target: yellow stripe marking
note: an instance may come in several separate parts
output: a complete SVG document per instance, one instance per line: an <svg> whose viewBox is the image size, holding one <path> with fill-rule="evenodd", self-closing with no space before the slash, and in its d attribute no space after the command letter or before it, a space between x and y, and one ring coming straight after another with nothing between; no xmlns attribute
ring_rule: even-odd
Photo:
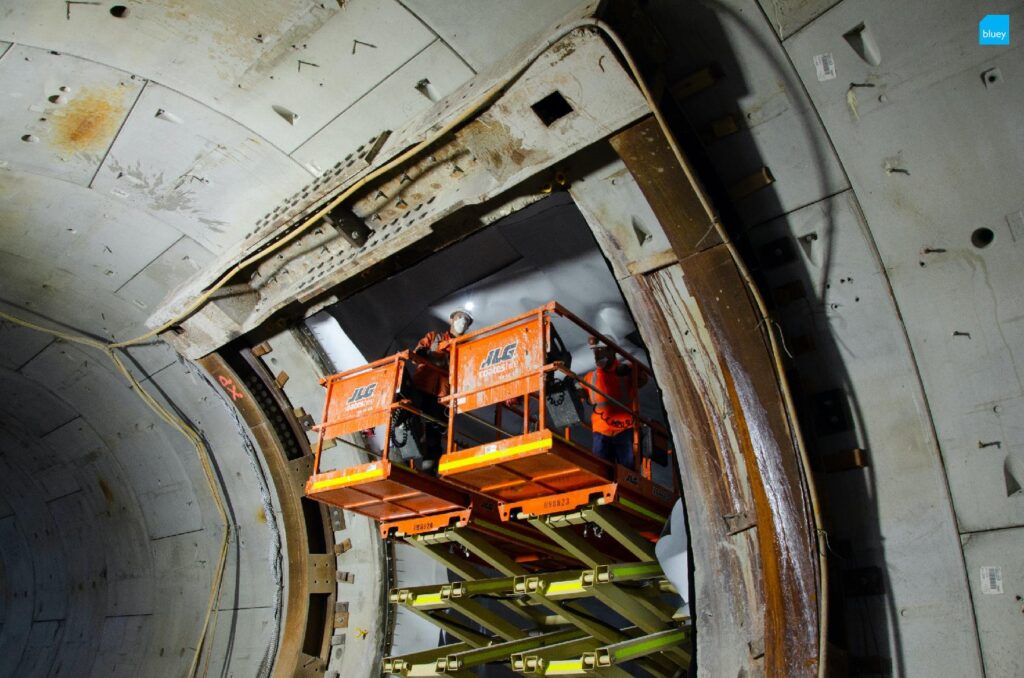
<svg viewBox="0 0 1024 678"><path fill-rule="evenodd" d="M542 448L550 448L552 444L552 439L545 438L540 440L482 454L441 463L439 468L441 473L473 465L482 464L514 456L520 453Z"/></svg>
<svg viewBox="0 0 1024 678"><path fill-rule="evenodd" d="M555 582L550 584L546 589L545 593L549 595L555 595L584 592L584 588L579 581L571 581L567 582Z"/></svg>
<svg viewBox="0 0 1024 678"><path fill-rule="evenodd" d="M354 483L363 480L379 477L383 477L384 471L382 467L345 476L327 479L326 480L314 481L311 487L312 492L330 489Z"/></svg>
<svg viewBox="0 0 1024 678"><path fill-rule="evenodd" d="M573 660L553 660L549 661L544 675L569 675L576 674L583 671L583 663L581 659Z"/></svg>
<svg viewBox="0 0 1024 678"><path fill-rule="evenodd" d="M433 593L431 594L422 594L415 597L413 601L413 606L415 607L438 604L441 604L441 593Z"/></svg>

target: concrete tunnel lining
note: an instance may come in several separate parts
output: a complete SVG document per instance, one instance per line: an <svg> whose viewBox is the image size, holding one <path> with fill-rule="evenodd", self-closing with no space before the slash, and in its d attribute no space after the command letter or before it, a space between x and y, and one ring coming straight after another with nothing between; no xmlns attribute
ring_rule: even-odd
<svg viewBox="0 0 1024 678"><path fill-rule="evenodd" d="M609 254L613 254L611 253L606 253ZM620 254L621 254L621 253L620 252Z"/></svg>
<svg viewBox="0 0 1024 678"><path fill-rule="evenodd" d="M8 392L19 392L19 400L4 402L4 508L5 538L4 674L90 675L173 674L187 666L195 647L220 543L221 528L193 448L175 431L157 421L105 359L91 351L56 340L2 375ZM262 478L253 443L242 438L243 433L221 395L195 366L175 361L146 380L145 387L161 394L205 430L235 520L214 639L221 647L210 667L219 672L227 656L235 670L256 672L276 631L274 596L280 575L273 572L274 525L277 500ZM236 645L234 653L223 653L228 643Z"/></svg>
<svg viewBox="0 0 1024 678"><path fill-rule="evenodd" d="M771 104L762 112L752 111L755 117L750 124L756 142L769 144L761 146L765 156L770 156L770 158L764 158L767 165L770 159L782 205L778 213L787 216L779 221L763 225L759 221L771 208L766 197L775 191L774 187L757 194L753 200L744 203L739 210L745 226L754 223L759 227L749 235L757 243L757 248L770 246L773 239L787 236L791 226L794 228L794 237L808 235L808 229L818 228L814 235L826 238L825 231L819 229L819 222L828 220L820 215L817 210L838 212L843 225L839 230L843 232L838 232L837 239L843 242L838 268L845 268L836 273L836 277L821 281L824 286L827 282L834 284L830 299L846 306L840 311L828 311L828 323L836 323L840 314L849 323L845 330L851 334L843 339L851 342L842 346L834 354L828 354L833 367L845 361L860 366L858 369L861 370L847 386L850 388L856 386L858 389L884 394L885 407L878 404L868 405L865 411L869 414L864 421L858 420L857 426L879 426L879 408L891 411L881 416L888 422L887 435L877 427L870 438L880 449L888 436L894 440L906 440L908 449L912 447L914 455L883 457L881 449L878 452L878 478L871 481L880 483L884 492L872 500L882 502L881 515L878 518L880 522L885 523L885 531L873 533L878 540L880 534L899 535L899 539L891 538L887 549L880 549L871 558L892 558L893 562L903 562L898 566L893 564L892 584L894 591L886 595L898 598L903 606L883 609L872 600L868 615L871 618L890 616L888 626L883 625L883 644L890 643L892 647L899 649L901 632L905 634L903 642L907 642L907 647L917 648L935 634L932 624L920 616L914 618L913 611L916 604L939 604L936 600L945 596L950 600L942 604L979 609L979 615L988 615L986 611L996 599L975 595L975 603L972 604L970 592L977 587L976 576L962 582L964 563L959 558L966 557L970 566L969 569L976 568L984 555L976 550L984 542L979 538L968 547L967 540L972 532L987 528L986 525L992 523L996 527L1007 527L1008 515L1000 515L996 509L1006 503L1013 502L1010 480L1004 485L1004 474L1012 472L1014 455L1019 457L1019 451L1004 439L1004 445L1009 448L1009 452L1001 452L999 461L988 460L990 466L985 472L992 477L998 491L982 500L971 499L970 493L977 489L978 478L963 470L966 463L961 457L948 457L957 454L956 446L963 441L959 438L966 436L972 465L981 456L973 454L977 441L973 437L977 429L980 440L994 440L1000 436L982 434L988 432L982 422L983 417L978 413L977 422L957 429L955 424L959 420L955 416L955 407L948 395L942 392L957 384L954 378L936 367L936 355L948 349L949 355L937 361L940 363L947 357L960 354L951 352L955 350L956 342L962 340L953 339L953 346L939 345L932 339L924 312L918 309L929 304L917 303L928 298L921 295L924 288L919 279L932 281L942 272L951 274L948 260L960 256L957 245L949 245L949 242L963 244L966 250L965 261L977 266L983 264L1001 272L1005 268L995 268L996 266L1012 265L1009 254L1013 248L990 248L983 252L976 244L974 247L979 251L970 250L970 228L962 233L958 230L962 226L951 223L953 221L965 221L965 215L957 210L955 219L951 214L948 223L944 221L939 225L939 232L920 228L895 235L891 230L879 227L879 224L887 222L886 215L892 192L884 184L886 181L904 180L906 196L922 198L922 205L926 203L923 193L914 193L920 179L903 179L886 175L881 179L863 177L876 171L882 143L881 138L885 136L887 141L893 141L892 129L887 128L894 114L886 112L896 110L896 104L889 108L879 107L872 102L861 109L866 122L851 122L846 120L845 100L839 100L838 109L831 108L826 93L827 85L817 85L814 84L813 74L810 76L810 81L801 83L805 75L803 70L811 54L831 46L824 35L858 13L853 3L839 3L834 10L826 12L816 22L811 22L810 18L799 19L808 25L808 30L786 22L796 22L792 15L779 19L779 27L777 28L779 44L775 45L775 27L770 22L764 22L764 27L759 20L747 20L750 16L746 16L738 30L726 21L725 32L731 39L736 31L742 29L742 31L748 31L751 35L745 36L747 39L757 31L768 35L772 39L770 49L779 52L784 60L786 51L794 60L785 66L791 79L786 81L786 87L793 90L782 93L782 98L789 100L792 107L801 108L805 103L810 107L812 102L822 120L810 121L822 128L821 133L823 139L825 134L835 135L838 150L824 149L827 157L817 158L809 171L791 154L778 150L781 144L793 141L793 135L785 135L785 121L793 117L793 111L783 111L786 108L780 103L778 97L772 99L764 90L758 90L762 83L758 80L764 73L756 72L751 80L757 81L750 86L757 92L751 93L751 98L757 98L755 94ZM165 241L164 238L166 234L163 234L153 244L166 245L171 242L166 258L160 262L166 278L158 276L157 268L147 272L153 273L153 278L146 280L147 273L133 279L133 266L143 264L154 253L140 248L138 262L133 261L123 269L102 267L94 270L89 269L94 263L99 266L99 260L92 261L84 248L79 253L82 265L77 264L69 267L68 256L52 268L47 268L43 258L46 255L46 249L2 253L3 268L10 273L8 280L4 280L3 297L22 305L22 309L30 317L33 309L44 311L44 315L107 337L111 333L122 336L128 329L139 327L144 314L135 313L131 305L143 303L151 309L159 302L167 282L187 279L187 274L214 259L207 247L215 248L212 243L197 247L196 241L186 238L183 241ZM709 322L731 320L725 316L712 317L713 313L701 315L707 308L699 308L700 298L710 299L722 288L717 278L699 278L709 270L698 268L697 259L702 259L706 266L716 265L726 266L726 260L716 260L712 255L700 253L685 257L691 267L680 274L674 268L676 262L670 258L639 261L637 258L616 258L610 254L617 273L630 295L642 305L667 306L675 304L689 312L698 309L700 317L690 316L690 320L699 325L700 319ZM121 222L141 219L147 226L157 230L164 227L150 219L151 211L144 207L126 209L118 199L112 200L105 194L96 198L95 191L82 186L69 183L67 177L59 180L35 172L48 173L52 168L44 164L27 173L15 160L14 163L17 169L5 171L1 178L6 195L14 197L6 202L4 214L9 221L12 216L17 216L8 207L13 204L36 207L23 215L29 221L37 223L45 220L43 214L57 208L53 196L63 195L68 204L78 204L79 205L90 204L82 213L90 215L88 219L99 220L99 213L112 206L125 211L128 216L122 219L122 213L116 216L119 228L126 224ZM753 524L762 525L764 514L756 520L751 507L763 499L740 492L737 495L740 499L738 507L733 505L725 512L715 510L708 516L708 523L724 520L724 527L720 530L723 541L740 545L737 548L746 550L744 558L757 551L757 544L753 544L758 538L757 528ZM934 571L942 571L942 592L959 590L953 598L933 591L927 591L921 582L911 582L898 573L907 570L903 565L912 560L912 550L903 545L909 540L910 543L926 543L937 548L941 546L941 553L938 552L929 564L938 567ZM694 338L682 333L693 326L674 325L667 317L637 313L638 321L646 327L651 336L672 336L678 345L687 349L695 348L698 352L714 346L721 338L715 331ZM730 390L743 386L741 378L731 382L725 379L722 383L715 383L715 378L695 385L688 393L689 401L696 401L709 392L713 394L712 400L716 406L722 406L722 412L732 415L736 412L750 414L752 410L747 409L753 402ZM1013 351L1012 344L989 346L990 338L998 344L998 333L973 328L973 343L967 344L966 338L962 342L979 355L984 355L984 373L990 375L1001 384L1001 376L993 367L997 351L999 355ZM981 295L980 302L968 310L987 317L989 305L994 304L996 311L1005 311L1016 303L1001 292L996 300L996 291L971 278L964 270L957 270L955 279L968 287L976 282ZM942 503L943 497L948 504L949 487L944 478L941 465L945 459L948 466L953 494L958 502L947 517L943 511L929 513L928 524L936 527L928 539L918 534L922 530L913 521L894 517L895 515L919 515L922 506L946 506ZM163 383L162 380L168 382L168 388L172 390L176 378L171 376L171 369L163 365L167 352L151 346L130 351L138 357L142 367L138 374L158 373L156 381L154 383ZM138 515L132 519L132 524L145 526L147 520L170 524L176 519L182 528L194 528L196 521L195 514L189 514L187 510L180 513L180 516L169 516L165 508L153 508L149 502L138 500ZM978 659L971 652L971 644L975 639L976 630L973 617L956 626L956 629L947 629L943 638L955 636L956 640L945 650L946 654L953 653L953 647L957 648L956 653L963 655L963 667ZM751 458L733 460L735 463L728 467L740 481L738 483L725 483L725 490L718 488L716 492L734 493L742 484L756 481L761 472L769 476L773 469L765 464L749 464ZM285 385L284 390L290 392L291 403L305 407L316 398L306 394L297 394L300 371L292 365L309 363L309 356L301 354L302 348L293 358L280 364L279 371L286 371L292 375L291 383ZM190 484L193 484L195 489L201 485L201 478L198 477L193 469L184 461L182 472L167 471L168 460L163 456L153 459L152 470L161 478L186 478ZM219 388L216 384L213 387L200 385L196 374L186 375L183 367L178 390L183 401L208 395ZM112 621L104 640L101 641L101 653L117 656L117 651L111 649L124 631L124 638L138 639L144 636L144 631L134 631L123 621L120 627ZM907 396L905 403L890 396L882 384L890 377L889 371L897 372L914 389L914 397ZM596 167L585 162L570 168L573 178L585 177L580 190L586 190L585 182L611 180L614 172L609 172L607 175L599 176L600 172L592 172ZM905 335L907 345L889 342L883 347L876 341L879 337L872 337L868 342L863 337L863 328L858 329L851 326L858 324L878 329L884 325L886 333L876 332L886 336ZM969 63L955 67L966 72L956 71L957 87L964 88L977 79L977 74L967 73L981 64L976 55L958 60L974 59ZM863 145L872 152L852 148L851 138L859 138L857 125L877 124L874 121L883 121L885 124L871 128L880 133L868 140ZM699 439L697 443L710 448L721 449L724 440L730 444L740 438L733 437L735 432L716 428L714 436ZM178 102L173 91L161 91L162 84L156 81L146 85L143 93L147 97L140 99L142 103L156 101L157 94L163 96L163 101ZM717 375L714 358L706 363L694 358L688 372L701 378ZM48 623L45 617L38 621L42 624L30 640L33 648L53 647L54 637L47 635L42 623ZM948 255L921 254L922 263L918 261L918 253L922 245L918 242L932 239L949 249ZM53 368L46 379L53 381L53 376L59 372L64 375L57 380L60 383L74 380L75 374L60 371L66 369L45 363L50 358L49 348L39 357L39 365L50 365ZM864 353L872 353L874 346L885 349L884 368L866 368ZM756 627L742 628L743 638L720 637L722 644L741 645L743 641L751 641L751 636L757 636L762 630ZM604 211L594 210L591 215L596 223L608 224L615 213L613 205L601 205ZM768 274L769 286L782 286L788 283L786 272L794 269L774 269ZM77 520L80 517L75 509L63 508L79 500L57 497L53 502L62 503L58 508L55 503L53 510L66 518L68 513L74 513ZM5 436L5 447L25 446L25 437L32 438L32 434L24 431ZM45 53L46 49L17 44L8 49L4 63L9 66L12 55L22 55L27 49ZM4 348L12 347L15 350L23 343L28 350L29 342L20 339L7 340L11 333L20 332L4 325ZM1006 226L999 220L997 224L989 223L998 243L1008 244L1012 241L1004 231ZM814 379L815 391L828 391L836 385L828 381L827 377L835 375L832 373L818 375L820 379ZM980 372L973 373L964 385L972 394L986 390L978 385L981 380ZM89 489L88 506L100 506L106 499L102 489ZM117 187L122 190L125 187L104 172L99 174L100 182L96 184L105 189ZM906 482L914 486L914 493L904 493L893 484L886 485L892 479L906 475ZM790 330L793 326L786 324L785 313L793 314L793 307L780 312L779 321L785 327L786 339L804 338ZM169 450L176 446L171 440L173 433L161 436L161 446L142 447L147 451L157 451L157 450ZM260 338L266 338L275 344L279 337L279 329L259 326ZM769 415L778 407L778 402L769 394L765 395L767 391L760 392L764 396L760 401ZM681 417L697 417L696 410L687 410L685 398L677 400L675 406L682 412L676 414ZM913 435L902 434L908 428L902 424L913 413L907 414L908 410L913 410L922 421L912 420L920 425L908 427L913 429ZM941 422L931 423L929 417L929 399L942 411ZM24 372L36 374L30 359L32 350L12 364L16 370L22 363L29 362ZM797 180L806 172L819 171L822 178L820 183ZM797 206L809 201L818 200L812 193L817 190L826 197L819 206L817 203L797 210ZM851 269L858 279L856 288L849 284L842 288L842 294L835 291L840 289L840 283L850 276ZM32 458L34 465L38 456L44 453L20 452L14 455L19 461ZM715 107L709 107L706 101L699 105L693 101L687 103L692 111L710 111ZM910 156L926 157L918 140L909 140L917 144L913 146L913 153L907 152L907 159ZM767 649L758 645L756 638L748 648L757 663L759 651L765 651ZM921 92L933 104L936 91L949 88L945 85ZM196 265L182 264L176 268L170 265L171 261L181 262L185 254L194 258ZM58 60L57 55L51 55L54 61L70 62L76 52L72 48ZM231 244L244 228L237 232L229 231L223 236L223 243ZM24 381L11 381L12 388L28 392L32 390ZM191 217L184 214L174 215L181 227L187 227ZM663 361L663 369L674 375L680 371L670 361ZM93 563L69 576L73 580L94 569ZM911 320L908 332L903 326L900 314L902 308ZM744 113L754 105L749 99L741 99L740 111ZM998 199L1001 211L1014 215L1006 200ZM240 644L238 660L244 664L250 660L244 656L248 650ZM185 446L172 454L185 461L189 452ZM74 243L54 230L53 242ZM841 479L835 475L827 477L829 486L842 485ZM842 68L859 73L836 52ZM994 100L1007 90L987 90L990 99ZM963 552L959 548L957 532L966 533ZM622 245L630 240L621 238L617 232L608 236ZM956 308L965 309L963 298L953 295ZM735 150L735 137L720 144ZM904 619L895 615L901 608L910 610L907 617ZM1002 184L987 174L986 184L997 186ZM908 252L913 261L901 262L901 252ZM31 55L41 64L45 54L33 52ZM926 394L919 381L923 378L928 382L929 392ZM577 196L582 204L594 199L593 194L587 197ZM105 398L106 392L96 395L94 392L85 399ZM750 599L741 604L757 609L757 601L752 602ZM214 637L219 647L222 637L220 628ZM722 3L727 9L740 6L740 3ZM196 506L202 505L201 493L197 489ZM820 346L820 336L832 330L815 328L819 332L819 348ZM921 372L914 372L919 369L915 353L921 356ZM109 489L116 498L120 495L112 484ZM261 214L263 209L269 207L261 205L252 213ZM436 45L423 55L433 57ZM105 314L104 323L97 318L97 311ZM938 223L937 214L929 213L931 221ZM55 483L70 483L66 475ZM61 246L67 252L73 251L74 245ZM753 451L740 445L744 456ZM718 159L724 168L730 155L725 154L726 160ZM847 257L852 250L856 250L857 259ZM475 70L479 55L470 60ZM948 207L948 200L942 199L936 203ZM88 351L81 353L84 362L89 359ZM1009 407L999 400L999 406L1007 412ZM814 304L818 299L810 293L809 302ZM302 158L304 163L308 158L301 153L296 154L296 158ZM750 561L756 574L757 558ZM38 450L34 443L29 443L28 450ZM312 145L306 144L305 153L311 153ZM53 603L46 602L46 609L55 609ZM914 78L922 79L913 74L907 75L908 82ZM810 246L805 250L809 259L813 248ZM197 412L197 420L203 420L206 415ZM766 15L771 13L772 7L763 7ZM914 662L923 662L919 651ZM1012 233L1016 221L1008 221ZM816 280L808 288L816 292ZM200 108L188 110L199 116ZM920 170L915 170L915 178L923 176ZM107 422L96 424L97 429L102 429ZM894 521L898 528L896 533L891 532ZM92 356L92 361L101 362L101 357ZM726 85L727 87L737 84L731 79ZM987 629L991 628L991 619L985 622ZM301 186L303 178L295 181L296 186ZM50 532L59 521L50 523ZM743 295L737 292L733 298L740 299ZM844 434L844 440L857 436ZM890 53L895 53L896 48L890 44L889 49L892 50ZM953 527L942 532L949 522ZM727 61L728 68L735 67L735 64ZM57 433L49 433L46 438L55 437ZM849 288L851 291L848 299L844 295ZM801 87L811 91L808 97ZM45 524L32 518L33 524ZM199 99L205 99L206 95L196 94ZM70 397L72 410L77 407ZM946 547L951 545L951 559ZM877 14L875 9L868 11L873 16ZM941 185L941 181L932 184L932 193L935 185ZM115 244L115 250L120 256L122 253ZM131 408L124 408L125 413L133 412ZM993 551L983 552L989 554L985 557L992 557ZM6 43L0 45L0 50L7 48ZM204 80L205 85L210 85L211 79ZM1000 104L991 109L997 113ZM701 388L710 388L710 391L700 392ZM372 570L373 566L369 562L364 564ZM639 209L639 204L632 204L633 209ZM851 498L841 493L836 497ZM859 494L852 497L864 501ZM31 518L27 512L24 519L28 521ZM870 299L875 305L867 308ZM681 393L685 384L678 384ZM957 529L956 520L963 520ZM49 286L49 292L39 292ZM725 351L719 357L729 357ZM14 520L10 515L2 520ZM665 7L660 7L659 11L667 12ZM719 46L713 45L709 49L719 49ZM761 56L768 54L753 50ZM902 69L907 60L900 61ZM12 561L12 557L5 556L6 561ZM743 58L748 58L750 54L741 54ZM894 105L898 97L891 97ZM106 274L105 270L112 270L113 274ZM996 449L989 450L992 453L993 460ZM11 477L19 471L11 470ZM846 171L851 171L851 176L845 176ZM903 262L912 270L904 269ZM118 289L123 282L128 286ZM957 23L962 14L956 14ZM742 160L751 160L744 154ZM61 181L72 187L63 187ZM840 271L843 274L843 280L839 280ZM24 581L23 575L18 575L18 579ZM346 651L352 648L350 640ZM857 347L844 352L849 346ZM315 412L315 408L307 409L308 412ZM959 582L962 590L955 589ZM812 119L815 112L809 109ZM893 284L890 286L889 277L892 277ZM721 385L723 390L713 390ZM53 581L61 579L56 574ZM146 61L148 65L152 66L153 61ZM950 114L950 121L957 117ZM138 133L138 129L126 130ZM79 495L87 495L84 489ZM986 283L991 283L987 278L988 273L986 272ZM869 533L871 526L864 527ZM357 578L360 585L365 581ZM954 68L945 62L945 67ZM981 210L978 218L984 217ZM652 234L657 239L661 234ZM1004 72L1008 72L1004 61ZM82 175L77 178L72 177L74 180L80 180ZM792 214L786 210L797 210ZM873 235L869 224L873 224ZM135 422L128 421L126 427ZM39 512L36 509L32 509L33 514ZM970 268L978 271L984 268ZM761 340L767 338L761 333ZM857 429L864 435L864 429ZM17 428L15 424L10 424L10 427ZM431 82L441 82L440 78ZM930 247L936 243L926 243ZM769 631L768 637L775 635ZM110 469L102 471L113 473ZM120 665L118 670L126 669ZM758 14L755 19L763 18ZM947 22L951 27L952 19ZM884 324L880 319L885 316ZM859 201L855 189L859 192ZM871 196L871 200L867 201L867 196ZM798 359L798 365L804 357ZM355 638L350 632L349 638ZM782 28L785 23L789 28ZM856 247L851 243L856 240ZM998 542L993 536L993 543ZM746 577L753 577L749 572ZM844 47L841 39L839 45ZM194 387L199 390L188 390ZM780 434L779 439L786 437ZM105 16L105 12L97 11ZM868 377L873 381L865 381ZM337 136L337 130L332 131ZM925 262L927 262L928 267L925 268ZM872 280L866 284L868 278ZM991 292L991 299L987 295ZM893 195L903 195L903 194L893 194ZM794 325L799 325L799 323L794 323ZM938 527L944 527L939 530Z"/></svg>

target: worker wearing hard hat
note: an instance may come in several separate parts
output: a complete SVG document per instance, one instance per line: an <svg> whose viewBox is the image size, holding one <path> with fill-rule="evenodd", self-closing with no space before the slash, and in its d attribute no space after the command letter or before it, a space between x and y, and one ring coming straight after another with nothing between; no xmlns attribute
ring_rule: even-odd
<svg viewBox="0 0 1024 678"><path fill-rule="evenodd" d="M628 407L635 401L636 395L633 385L632 372L636 368L630 364L619 362L613 349L592 336L587 339L595 357L595 369L584 377L584 382L594 389L579 385L588 392L593 409L591 420L593 439L592 451L598 456L610 462L620 464L629 468L634 468L633 436L634 418ZM642 386L646 381L646 374L640 370L637 375L637 385Z"/></svg>
<svg viewBox="0 0 1024 678"><path fill-rule="evenodd" d="M427 332L417 344L414 350L416 354L424 357L438 367L444 368L442 372L422 366L418 366L412 377L412 383L418 390L432 395L436 398L448 395L449 391L448 374L448 349L441 350L441 345L455 337L460 336L466 332L473 321L472 317L465 309L457 309L450 314L448 330L443 332L433 331Z"/></svg>
<svg viewBox="0 0 1024 678"><path fill-rule="evenodd" d="M457 309L450 314L448 329L442 332L432 331L425 334L415 347L414 353L427 359L434 367L417 364L411 380L415 390L412 395L414 403L420 410L433 419L442 421L446 419L444 408L439 404L438 399L449 394L450 388L448 376L449 360L447 347L441 348L444 343L465 333L474 320L465 309ZM422 422L417 435L422 444L423 470L433 470L442 452L442 428L434 423Z"/></svg>

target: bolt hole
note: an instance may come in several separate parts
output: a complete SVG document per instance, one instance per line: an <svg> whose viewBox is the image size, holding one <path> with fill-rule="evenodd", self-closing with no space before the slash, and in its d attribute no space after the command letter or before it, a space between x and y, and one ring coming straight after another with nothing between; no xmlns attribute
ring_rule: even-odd
<svg viewBox="0 0 1024 678"><path fill-rule="evenodd" d="M126 18L130 14L130 10L126 6L120 5L116 5L110 8L110 14L117 18Z"/></svg>
<svg viewBox="0 0 1024 678"><path fill-rule="evenodd" d="M988 228L983 227L975 230L971 236L971 243L977 248L981 249L986 247L992 243L994 239L994 232Z"/></svg>

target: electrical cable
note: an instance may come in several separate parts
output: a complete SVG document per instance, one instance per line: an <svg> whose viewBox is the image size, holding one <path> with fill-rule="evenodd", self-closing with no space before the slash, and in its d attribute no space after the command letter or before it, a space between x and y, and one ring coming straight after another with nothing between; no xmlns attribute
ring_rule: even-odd
<svg viewBox="0 0 1024 678"><path fill-rule="evenodd" d="M268 546L268 557L275 586L273 613L275 629L271 636L271 641L265 649L255 678L269 678L278 647L283 606L283 581L281 543L281 534L277 521L271 491L262 466L259 460L259 454L254 443L246 432L247 428L237 408L228 408L237 427L249 464L258 487L264 516L272 538ZM202 376L212 389L217 387L209 375ZM221 676L228 674L228 665L226 661Z"/></svg>
<svg viewBox="0 0 1024 678"><path fill-rule="evenodd" d="M222 522L223 536L217 565L211 586L206 613L200 631L199 640L187 675L194 676L202 652L207 641L206 637L212 618L215 620L226 561L230 534L230 527L226 510L217 485L206 445L197 431L189 425L163 408L139 383L112 349L107 349L107 353L119 371L132 386L141 399L162 419L182 434L195 446L212 496ZM212 637L208 653L212 653Z"/></svg>
<svg viewBox="0 0 1024 678"><path fill-rule="evenodd" d="M498 95L514 82L544 53L565 36L579 29L595 28L606 36L621 55L687 179L695 188L700 186L694 172L675 139L663 115L629 51L612 28L599 19L589 18L574 22L560 29L532 51L509 76L495 83L470 105L438 130L355 182L313 215L282 237L246 257L222 275L174 318L135 338L107 344L86 337L67 334L32 324L1 312L0 317L30 328L105 351L128 379L137 384L115 354L113 350L143 343L179 324L197 310L238 273L284 247L321 220L329 212L369 183L416 156L483 110ZM780 388L786 407L788 422L803 470L812 511L819 564L819 676L824 676L826 667L828 606L826 555L820 544L822 525L819 503L805 442L797 423L789 416L796 408L786 377L779 343L769 324L767 334ZM696 190L697 197L714 230L723 242L755 304L763 324L772 322L763 297L754 283L750 273L703 190ZM195 444L206 471L208 465L203 444L197 433L182 422L172 423L171 417L153 400L150 407ZM217 582L217 590L227 549L228 525L225 513L214 486L210 483L225 525L225 537ZM202 646L200 641L189 675L193 674ZM203 628L203 638L212 612L208 608ZM145 401L149 396L137 385L136 390ZM211 609L215 604L213 587L211 589Z"/></svg>

